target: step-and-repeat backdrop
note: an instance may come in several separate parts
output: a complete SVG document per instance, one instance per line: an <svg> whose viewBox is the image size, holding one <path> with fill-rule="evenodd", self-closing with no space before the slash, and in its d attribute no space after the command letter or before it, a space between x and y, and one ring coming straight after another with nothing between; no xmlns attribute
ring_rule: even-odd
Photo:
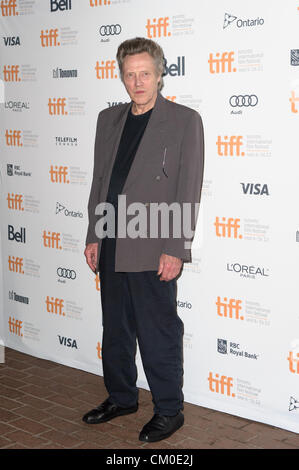
<svg viewBox="0 0 299 470"><path fill-rule="evenodd" d="M184 345L184 392L186 401L299 432L299 315L298 304L299 218L296 210L298 198L299 62L299 0L277 1L199 0L1 0L0 76L4 85L0 130L1 162L1 213L3 277L3 330L0 335L7 346L29 354L102 375L100 281L88 268L83 255L87 224L87 206L92 174L96 119L100 110L129 100L120 80L115 55L121 41L138 35L159 41L165 52L165 98L198 110L204 122L206 157L200 217L193 247L193 262L185 267L178 286L178 311L185 324ZM139 386L148 388L138 353Z"/></svg>

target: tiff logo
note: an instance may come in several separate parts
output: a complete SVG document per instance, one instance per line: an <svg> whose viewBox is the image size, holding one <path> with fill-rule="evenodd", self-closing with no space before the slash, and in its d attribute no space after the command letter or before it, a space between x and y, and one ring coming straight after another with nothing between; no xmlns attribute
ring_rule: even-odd
<svg viewBox="0 0 299 470"><path fill-rule="evenodd" d="M98 291L100 291L100 279L98 273L95 277L95 283L97 292Z"/></svg>
<svg viewBox="0 0 299 470"><path fill-rule="evenodd" d="M66 166L59 166L55 165L55 168L52 164L49 171L50 177L50 181L53 183L59 183L68 184L70 180L66 179L68 175L68 167Z"/></svg>
<svg viewBox="0 0 299 470"><path fill-rule="evenodd" d="M97 355L98 359L102 359L101 350L102 352L101 344L102 343L98 342L96 347L97 353Z"/></svg>
<svg viewBox="0 0 299 470"><path fill-rule="evenodd" d="M296 354L295 358L294 355L293 351L290 351L288 356L287 359L289 363L289 369L291 373L294 373L299 374L299 353L296 353Z"/></svg>
<svg viewBox="0 0 299 470"><path fill-rule="evenodd" d="M66 115L69 113L65 110L66 104L66 98L52 98L54 99L49 98L48 104L49 114L52 115Z"/></svg>
<svg viewBox="0 0 299 470"><path fill-rule="evenodd" d="M8 261L8 263L9 271L17 273L24 274L23 267L23 258L16 257L16 258L13 256L9 256Z"/></svg>
<svg viewBox="0 0 299 470"><path fill-rule="evenodd" d="M6 16L18 16L18 11L16 10L17 6L16 4L16 0L1 0L0 6L1 10L1 15L5 17Z"/></svg>
<svg viewBox="0 0 299 470"><path fill-rule="evenodd" d="M158 18L153 18L152 21L148 18L146 26L147 33L147 37L151 39L154 38L163 36L164 37L171 36L171 34L168 30L169 24L169 17L162 17Z"/></svg>
<svg viewBox="0 0 299 470"><path fill-rule="evenodd" d="M22 337L23 335L21 329L22 331L22 324L23 322L10 316L8 321L9 327L9 332L18 336Z"/></svg>
<svg viewBox="0 0 299 470"><path fill-rule="evenodd" d="M7 199L8 203L8 209L24 211L23 204L22 206L23 200L23 195L20 194L8 193Z"/></svg>
<svg viewBox="0 0 299 470"><path fill-rule="evenodd" d="M289 98L289 100L291 103L291 112L294 113L298 113L298 110L296 106L296 102L299 102L299 97L297 96L295 96L295 92L293 90L291 93L291 98Z"/></svg>
<svg viewBox="0 0 299 470"><path fill-rule="evenodd" d="M241 309L242 311L242 305L241 307L242 302L241 300L232 298L228 301L227 297L224 297L222 302L220 296L219 297L218 295L216 304L217 308L217 315L221 317L228 318L233 318L239 320L244 320L244 317L240 315Z"/></svg>
<svg viewBox="0 0 299 470"><path fill-rule="evenodd" d="M235 397L235 395L232 391L233 385L233 379L234 378L223 375L219 378L219 374L215 374L215 377L213 377L213 373L209 371L208 383L209 381L209 390L212 392L219 393L223 395L232 396L230 397Z"/></svg>
<svg viewBox="0 0 299 470"><path fill-rule="evenodd" d="M215 54L216 58L213 57L213 53L210 53L208 62L209 64L209 69L210 73L214 74L215 73L236 72L236 67L232 68L232 65L234 61L234 53L235 52L232 51L228 52L223 52L220 58L220 53Z"/></svg>
<svg viewBox="0 0 299 470"><path fill-rule="evenodd" d="M43 244L45 247L58 249L62 249L62 248L59 243L60 241L60 233L58 232L52 232L48 231L47 235L45 230L44 229L42 237L43 239Z"/></svg>
<svg viewBox="0 0 299 470"><path fill-rule="evenodd" d="M49 47L60 46L60 42L58 42L58 28L54 28L56 29L49 29L51 30L45 29L47 30L41 30L40 38L41 40L41 46L44 47Z"/></svg>
<svg viewBox="0 0 299 470"><path fill-rule="evenodd" d="M4 81L11 82L17 82L21 81L21 78L19 76L19 65L4 65L3 72L3 77Z"/></svg>
<svg viewBox="0 0 299 470"><path fill-rule="evenodd" d="M116 61L114 60L110 61L110 60L105 61L101 60L101 65L99 65L99 61L96 62L95 71L96 69L96 78L99 79L113 79L117 78L117 76L114 72L116 68Z"/></svg>
<svg viewBox="0 0 299 470"><path fill-rule="evenodd" d="M226 222L226 217L222 217L222 221L220 223L220 218L216 216L216 222L215 220L214 225L216 229L216 236L218 237L231 238L238 239L236 238L242 239L243 237L242 235L238 233L240 226L240 219L238 218L228 218Z"/></svg>
<svg viewBox="0 0 299 470"><path fill-rule="evenodd" d="M218 139L216 143L217 147L217 152L219 156L243 156L246 154L243 152L241 152L241 147L243 144L242 140L242 136L230 136L229 140L228 141L228 136L224 136L224 140L222 140L221 136L218 136Z"/></svg>
<svg viewBox="0 0 299 470"><path fill-rule="evenodd" d="M22 147L23 145L23 143L21 141L21 131L19 130L13 130L9 129L11 130L6 130L5 135L5 142L7 146L13 146Z"/></svg>
<svg viewBox="0 0 299 470"><path fill-rule="evenodd" d="M64 300L62 299L51 297L51 300L48 295L45 300L47 311L48 313L52 313L57 315L65 316L65 314L63 310L62 310L64 306Z"/></svg>

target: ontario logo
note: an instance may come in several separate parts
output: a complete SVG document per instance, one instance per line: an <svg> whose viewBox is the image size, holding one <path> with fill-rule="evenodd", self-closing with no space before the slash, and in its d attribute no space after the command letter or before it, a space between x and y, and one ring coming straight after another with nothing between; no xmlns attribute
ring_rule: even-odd
<svg viewBox="0 0 299 470"><path fill-rule="evenodd" d="M228 27L232 24L236 25L239 28L261 26L264 24L264 19L259 17L258 17L254 19L244 19L238 18L238 17L228 13L225 13L224 16L223 29L227 28Z"/></svg>

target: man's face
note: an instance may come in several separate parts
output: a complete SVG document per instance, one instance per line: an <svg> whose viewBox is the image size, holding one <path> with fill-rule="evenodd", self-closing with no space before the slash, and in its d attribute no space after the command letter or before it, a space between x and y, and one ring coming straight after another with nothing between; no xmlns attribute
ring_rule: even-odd
<svg viewBox="0 0 299 470"><path fill-rule="evenodd" d="M139 54L131 55L126 56L123 63L123 80L127 91L132 101L138 106L145 106L146 110L149 110L154 104L157 96L158 88L158 83L161 77L157 73L153 59L147 52L144 52Z"/></svg>

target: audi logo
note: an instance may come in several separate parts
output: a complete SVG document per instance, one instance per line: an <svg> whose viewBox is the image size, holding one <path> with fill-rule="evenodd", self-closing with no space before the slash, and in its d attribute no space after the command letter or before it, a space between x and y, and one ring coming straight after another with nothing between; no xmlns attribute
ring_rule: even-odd
<svg viewBox="0 0 299 470"><path fill-rule="evenodd" d="M100 29L100 32L101 36L118 35L121 33L122 29L120 25L118 24L114 25L102 25Z"/></svg>
<svg viewBox="0 0 299 470"><path fill-rule="evenodd" d="M234 95L230 98L229 102L232 107L243 107L256 106L258 102L258 99L256 95Z"/></svg>
<svg viewBox="0 0 299 470"><path fill-rule="evenodd" d="M59 277L61 277L74 280L76 277L76 272L73 270L68 269L60 267L57 269L57 273Z"/></svg>

